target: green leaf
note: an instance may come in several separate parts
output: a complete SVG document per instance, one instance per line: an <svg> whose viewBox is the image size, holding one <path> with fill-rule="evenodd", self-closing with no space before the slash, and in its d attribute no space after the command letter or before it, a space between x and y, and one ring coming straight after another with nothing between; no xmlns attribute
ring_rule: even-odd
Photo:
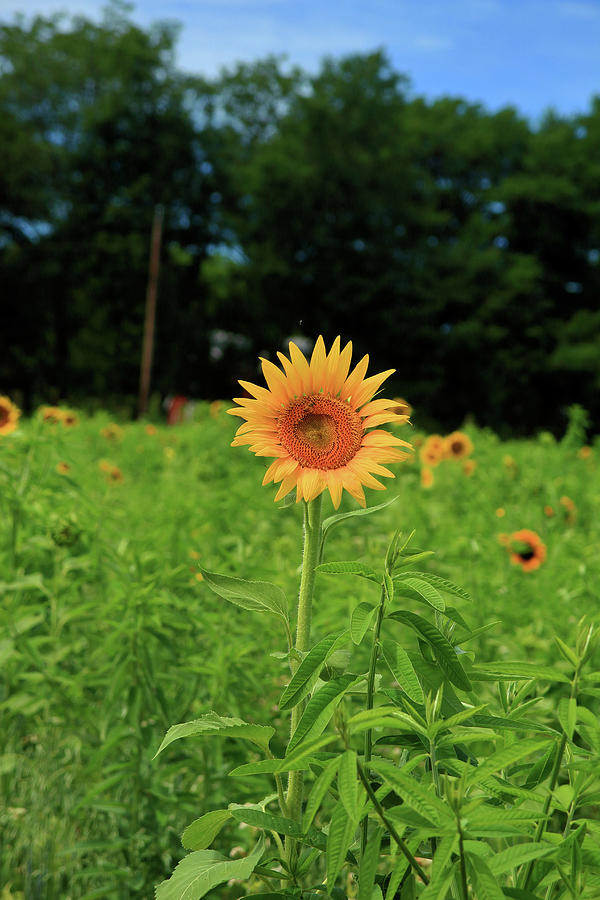
<svg viewBox="0 0 600 900"><path fill-rule="evenodd" d="M274 758L272 759L264 759L251 763L243 764L235 768L227 774L232 777L241 777L255 775L270 774L288 771L297 771L309 769L310 765L308 758L290 762L283 758Z"/></svg>
<svg viewBox="0 0 600 900"><path fill-rule="evenodd" d="M578 668L579 662L577 655L561 638L554 634L554 640L563 656L574 668Z"/></svg>
<svg viewBox="0 0 600 900"><path fill-rule="evenodd" d="M202 850L208 848L216 836L221 830L227 820L231 818L231 811L222 809L209 812L192 822L185 830L181 838L182 845L189 850Z"/></svg>
<svg viewBox="0 0 600 900"><path fill-rule="evenodd" d="M339 801L332 814L329 831L327 838L326 866L328 887L330 892L333 887L345 860L347 852L353 840L356 827L355 822L349 817L343 804Z"/></svg>
<svg viewBox="0 0 600 900"><path fill-rule="evenodd" d="M235 821L247 824L251 826L275 832L296 838L300 838L303 833L300 824L288 818L271 814L262 810L250 807L240 806L232 804L229 809L229 813Z"/></svg>
<svg viewBox="0 0 600 900"><path fill-rule="evenodd" d="M355 645L359 645L370 626L376 609L368 603L363 601L356 606L352 613L350 631L352 640Z"/></svg>
<svg viewBox="0 0 600 900"><path fill-rule="evenodd" d="M414 703L424 704L424 696L422 688L413 666L409 657L405 650L396 642L389 641L384 646L384 659L391 673L400 687Z"/></svg>
<svg viewBox="0 0 600 900"><path fill-rule="evenodd" d="M342 755L340 759L338 771L338 786L339 798L343 804L350 818L356 820L358 819L358 796L357 763L356 751L352 750L346 750Z"/></svg>
<svg viewBox="0 0 600 900"><path fill-rule="evenodd" d="M198 900L216 886L232 878L244 880L248 878L258 863L264 852L264 837L261 835L255 848L246 858L231 860L212 850L202 850L191 853L178 864L170 878L155 888L155 900Z"/></svg>
<svg viewBox="0 0 600 900"><path fill-rule="evenodd" d="M404 854L398 854L398 858L391 874L385 896L385 900L392 900L396 895L399 886L409 866L409 863ZM421 841L420 834L406 840L409 851L414 855L417 851Z"/></svg>
<svg viewBox="0 0 600 900"><path fill-rule="evenodd" d="M552 771L559 748L557 743L552 743L545 752L533 765L529 770L525 784L523 786L527 789L532 789L549 777Z"/></svg>
<svg viewBox="0 0 600 900"><path fill-rule="evenodd" d="M370 764L371 768L383 777L384 781L392 787L404 801L409 806L425 819L436 826L446 825L454 820L448 806L433 793L431 789L425 787L413 778L405 774L392 763L381 759L373 759Z"/></svg>
<svg viewBox="0 0 600 900"><path fill-rule="evenodd" d="M257 611L270 611L287 620L288 614L288 605L286 597L281 588L268 582L251 581L210 572L200 567L205 582L216 594L236 605L248 610Z"/></svg>
<svg viewBox="0 0 600 900"><path fill-rule="evenodd" d="M427 730L414 718L396 707L383 706L372 709L362 710L351 717L346 726L349 735L353 735L369 729L381 727L394 728L402 731L415 732L427 737Z"/></svg>
<svg viewBox="0 0 600 900"><path fill-rule="evenodd" d="M459 865L457 861L455 864L444 870L432 877L429 884L419 896L419 900L444 900L447 896L450 885L456 874Z"/></svg>
<svg viewBox="0 0 600 900"><path fill-rule="evenodd" d="M480 765L467 774L467 784L472 785L479 783L488 776L508 767L530 755L538 752L547 746L547 740L522 739L516 743L495 752L484 760Z"/></svg>
<svg viewBox="0 0 600 900"><path fill-rule="evenodd" d="M345 630L334 634L327 635L312 648L303 660L289 683L284 690L279 701L280 710L285 710L294 707L308 694L314 685L327 658L336 646L347 633Z"/></svg>
<svg viewBox="0 0 600 900"><path fill-rule="evenodd" d="M288 744L288 753L292 750L302 741L320 735L327 725L343 696L351 687L359 682L364 677L351 674L346 674L324 684L310 699L305 709L298 725Z"/></svg>
<svg viewBox="0 0 600 900"><path fill-rule="evenodd" d="M429 729L429 733L433 738L440 730L451 729L459 725L480 713L488 705L486 704L477 707L467 708L446 719L440 719L430 724Z"/></svg>
<svg viewBox="0 0 600 900"><path fill-rule="evenodd" d="M308 797L302 822L302 830L305 832L309 829L320 806L335 777L339 763L339 757L334 757L326 766L317 778Z"/></svg>
<svg viewBox="0 0 600 900"><path fill-rule="evenodd" d="M555 849L553 846L539 842L529 842L511 846L493 856L490 861L489 866L492 873L497 876L508 872L522 864L549 854Z"/></svg>
<svg viewBox="0 0 600 900"><path fill-rule="evenodd" d="M443 634L426 620L416 614L402 610L391 613L388 617L408 625L430 645L438 663L448 679L461 690L471 691L471 684L459 660L455 650Z"/></svg>
<svg viewBox="0 0 600 900"><path fill-rule="evenodd" d="M270 739L275 732L274 727L250 724L236 718L228 717L221 717L212 711L195 720L171 726L153 758L157 757L167 746L176 740L186 737L199 735L204 736L218 735L222 737L245 739L267 750Z"/></svg>
<svg viewBox="0 0 600 900"><path fill-rule="evenodd" d="M379 859L381 840L383 832L381 828L376 828L372 832L369 838L360 862L359 875L358 900L371 900L376 873Z"/></svg>
<svg viewBox="0 0 600 900"><path fill-rule="evenodd" d="M572 741L577 718L577 703L575 697L561 698L559 702L557 712L558 718L564 732L570 741Z"/></svg>
<svg viewBox="0 0 600 900"><path fill-rule="evenodd" d="M398 497L395 497L383 503L376 506L352 510L348 512L336 514L325 519L322 524L322 530L323 542L330 531L341 522L351 518L366 516L383 509L389 506L393 503L397 501Z"/></svg>
<svg viewBox="0 0 600 900"><path fill-rule="evenodd" d="M563 683L570 683L570 679L557 669L532 663L517 661L504 661L473 666L472 675L475 679L477 673L496 676L501 680L540 679Z"/></svg>
<svg viewBox="0 0 600 900"><path fill-rule="evenodd" d="M424 572L413 572L412 575L428 582L441 592L456 596L466 601L470 602L472 599L471 595L464 589L451 581L432 573Z"/></svg>
<svg viewBox="0 0 600 900"><path fill-rule="evenodd" d="M485 633L500 624L501 624L501 620L495 620L479 627L468 631L464 634L460 636L455 636L452 640L453 646L459 646Z"/></svg>
<svg viewBox="0 0 600 900"><path fill-rule="evenodd" d="M413 597L415 593L421 597L425 602L438 611L444 611L445 607L445 603L443 597L435 587L427 581L421 578L414 577L413 572L408 576L398 576L394 579L395 583L395 591L396 595L403 594Z"/></svg>
<svg viewBox="0 0 600 900"><path fill-rule="evenodd" d="M346 574L351 574L358 575L365 578L379 582L380 580L380 575L368 565L354 561L341 561L337 562L322 563L316 567L315 571L322 574L329 574L333 575Z"/></svg>
<svg viewBox="0 0 600 900"><path fill-rule="evenodd" d="M480 856L470 853L465 853L475 891L478 900L504 900L505 896L500 886L485 860Z"/></svg>

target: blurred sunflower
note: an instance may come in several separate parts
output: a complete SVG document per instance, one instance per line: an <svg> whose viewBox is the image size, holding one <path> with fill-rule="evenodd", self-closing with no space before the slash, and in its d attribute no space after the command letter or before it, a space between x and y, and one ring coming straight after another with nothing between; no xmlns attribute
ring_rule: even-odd
<svg viewBox="0 0 600 900"><path fill-rule="evenodd" d="M421 468L420 478L421 486L426 489L428 489L432 487L434 483L434 474L431 468L425 466Z"/></svg>
<svg viewBox="0 0 600 900"><path fill-rule="evenodd" d="M505 509L501 507L497 508L495 513L496 517L501 518L505 516Z"/></svg>
<svg viewBox="0 0 600 900"><path fill-rule="evenodd" d="M220 412L223 406L223 401L219 400L214 400L209 404L209 408L210 416L215 419L219 417Z"/></svg>
<svg viewBox="0 0 600 900"><path fill-rule="evenodd" d="M410 417L413 411L413 408L404 398L398 397L393 398L395 406L390 408L390 411L396 413L394 414Z"/></svg>
<svg viewBox="0 0 600 900"><path fill-rule="evenodd" d="M46 405L41 407L39 411L43 422L47 424L54 425L60 423L62 419L62 412L59 407Z"/></svg>
<svg viewBox="0 0 600 900"><path fill-rule="evenodd" d="M296 501L311 501L328 489L335 508L339 507L343 490L347 491L364 507L366 503L363 486L383 491L384 485L373 476L394 477L392 472L380 463L405 460L412 445L375 426L387 423L403 423L408 419L391 411L396 404L392 399L371 399L382 383L394 370L365 378L369 358L365 355L349 373L353 344L349 343L341 350L338 336L327 354L323 337L318 337L309 363L295 343L289 343L289 359L282 353L277 354L284 371L262 358L262 369L268 388L242 381L238 382L251 397L235 398L239 406L227 411L246 420L238 429L232 446L247 445L257 456L276 457L267 470L262 484L281 482L274 501L281 499L296 488Z"/></svg>
<svg viewBox="0 0 600 900"><path fill-rule="evenodd" d="M73 427L79 424L79 418L76 413L70 410L61 410L61 424L67 427Z"/></svg>
<svg viewBox="0 0 600 900"><path fill-rule="evenodd" d="M509 542L507 546L510 552L510 559L513 564L520 565L523 571L532 571L538 568L546 558L546 548L538 534L528 529L523 529L510 535Z"/></svg>
<svg viewBox="0 0 600 900"><path fill-rule="evenodd" d="M5 435L15 431L21 414L19 408L6 396L0 396L0 435Z"/></svg>
<svg viewBox="0 0 600 900"><path fill-rule="evenodd" d="M577 454L578 457L585 460L590 458L592 453L592 448L586 445L581 447Z"/></svg>
<svg viewBox="0 0 600 900"><path fill-rule="evenodd" d="M107 426L103 427L100 431L101 435L108 440L117 441L121 440L123 432L121 427L115 423L111 423Z"/></svg>
<svg viewBox="0 0 600 900"><path fill-rule="evenodd" d="M555 514L554 508L549 504L548 504L544 506L544 513L546 517L550 518L554 516Z"/></svg>
<svg viewBox="0 0 600 900"><path fill-rule="evenodd" d="M445 442L443 437L437 434L434 434L427 437L420 449L419 454L420 459L423 464L430 467L438 465L444 458L445 446Z"/></svg>
<svg viewBox="0 0 600 900"><path fill-rule="evenodd" d="M460 460L470 455L473 450L473 444L468 435L460 431L455 431L444 438L444 458Z"/></svg>
<svg viewBox="0 0 600 900"><path fill-rule="evenodd" d="M152 435L156 434L157 429L156 428L153 424L149 423L145 425L145 431L148 435Z"/></svg>
<svg viewBox="0 0 600 900"><path fill-rule="evenodd" d="M61 461L56 464L56 472L59 474L66 474L70 471L71 467L67 462Z"/></svg>
<svg viewBox="0 0 600 900"><path fill-rule="evenodd" d="M467 459L463 464L463 468L464 474L468 477L472 476L477 466L476 460L471 459Z"/></svg>
<svg viewBox="0 0 600 900"><path fill-rule="evenodd" d="M576 505L574 501L569 497L565 495L560 497L559 504L564 508L566 521L569 523L573 523L576 518Z"/></svg>

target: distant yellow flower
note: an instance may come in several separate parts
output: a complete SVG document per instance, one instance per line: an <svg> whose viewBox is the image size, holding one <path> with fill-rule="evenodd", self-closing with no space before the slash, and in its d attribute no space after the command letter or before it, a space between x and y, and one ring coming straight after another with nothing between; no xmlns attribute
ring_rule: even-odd
<svg viewBox="0 0 600 900"><path fill-rule="evenodd" d="M501 508L497 508L495 513L498 518L501 518L505 516L505 509L500 507Z"/></svg>
<svg viewBox="0 0 600 900"><path fill-rule="evenodd" d="M572 499L565 495L560 498L559 502L565 510L566 516L566 521L569 523L573 523L576 518L576 504Z"/></svg>
<svg viewBox="0 0 600 900"><path fill-rule="evenodd" d="M422 463L429 467L437 466L444 459L445 443L443 436L434 434L427 437L420 449L419 456Z"/></svg>
<svg viewBox="0 0 600 900"><path fill-rule="evenodd" d="M123 482L124 478L123 474L120 468L116 466L112 466L107 473L107 477L110 482L116 483Z"/></svg>
<svg viewBox="0 0 600 900"><path fill-rule="evenodd" d="M111 423L100 430L100 434L105 438L109 440L117 441L121 440L123 431L119 425L115 423Z"/></svg>
<svg viewBox="0 0 600 900"><path fill-rule="evenodd" d="M189 557L194 560L198 560L200 557L200 553L197 551L193 549L189 551Z"/></svg>
<svg viewBox="0 0 600 900"><path fill-rule="evenodd" d="M549 504L544 506L544 512L545 516L549 518L554 516L555 514L554 508L550 505Z"/></svg>
<svg viewBox="0 0 600 900"><path fill-rule="evenodd" d="M464 474L468 477L472 476L477 466L476 460L472 459L467 459L463 464L463 468Z"/></svg>
<svg viewBox="0 0 600 900"><path fill-rule="evenodd" d="M508 547L510 551L510 559L513 564L520 565L523 571L532 571L540 567L546 558L546 548L540 537L534 532L528 529L523 529L510 535Z"/></svg>
<svg viewBox="0 0 600 900"><path fill-rule="evenodd" d="M42 406L39 411L44 423L52 425L58 424L62 418L62 412L59 407L53 406Z"/></svg>
<svg viewBox="0 0 600 900"><path fill-rule="evenodd" d="M589 459L592 454L592 448L586 445L581 447L577 454L579 458L584 459Z"/></svg>
<svg viewBox="0 0 600 900"><path fill-rule="evenodd" d="M209 411L212 418L218 418L221 410L223 406L223 401L219 400L213 400L209 405Z"/></svg>
<svg viewBox="0 0 600 900"><path fill-rule="evenodd" d="M420 479L422 488L428 489L432 487L434 483L434 474L431 468L424 466L421 468Z"/></svg>
<svg viewBox="0 0 600 900"><path fill-rule="evenodd" d="M66 427L72 427L78 425L79 421L78 415L74 412L70 410L63 410L61 416L60 423Z"/></svg>
<svg viewBox="0 0 600 900"><path fill-rule="evenodd" d="M389 410L399 415L402 415L408 417L412 416L413 408L410 403L403 398L399 397L392 398L396 405Z"/></svg>
<svg viewBox="0 0 600 900"><path fill-rule="evenodd" d="M339 336L327 354L323 338L319 335L309 363L295 343L289 343L290 359L279 353L282 370L266 359L262 359L262 368L268 389L243 381L239 382L249 396L234 400L239 406L227 411L246 420L237 431L232 446L247 445L257 456L276 457L264 476L263 484L282 482L275 496L276 502L296 488L296 500L311 501L328 489L335 509L339 507L343 491L347 491L364 507L366 503L363 486L383 491L384 485L373 476L394 477L393 473L380 463L404 460L412 446L377 426L387 423L400 423L407 420L391 411L395 405L392 399L371 399L392 370L365 378L369 359L366 355L349 374L352 349L350 342L341 350Z"/></svg>
<svg viewBox="0 0 600 900"><path fill-rule="evenodd" d="M444 438L444 456L448 459L462 459L470 455L473 450L473 444L468 435L460 431L455 431Z"/></svg>
<svg viewBox="0 0 600 900"><path fill-rule="evenodd" d="M0 435L5 435L11 433L16 430L21 413L17 406L6 396L0 396Z"/></svg>
<svg viewBox="0 0 600 900"><path fill-rule="evenodd" d="M167 459L170 460L174 459L176 451L173 447L168 446L164 448L164 454Z"/></svg>
<svg viewBox="0 0 600 900"><path fill-rule="evenodd" d="M153 424L149 423L145 425L145 430L148 435L152 435L156 434L157 429L156 428Z"/></svg>
<svg viewBox="0 0 600 900"><path fill-rule="evenodd" d="M113 468L113 464L106 460L103 459L99 461L98 465L101 471L107 473Z"/></svg>
<svg viewBox="0 0 600 900"><path fill-rule="evenodd" d="M512 469L516 468L516 463L513 457L509 455L504 455L502 461L504 466L508 469Z"/></svg>
<svg viewBox="0 0 600 900"><path fill-rule="evenodd" d="M56 470L58 474L66 474L70 471L71 467L69 464L63 461L59 461L56 466Z"/></svg>

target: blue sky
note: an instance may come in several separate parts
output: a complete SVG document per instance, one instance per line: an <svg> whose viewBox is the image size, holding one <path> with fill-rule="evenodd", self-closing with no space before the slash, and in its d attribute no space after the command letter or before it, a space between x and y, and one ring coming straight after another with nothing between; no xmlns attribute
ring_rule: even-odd
<svg viewBox="0 0 600 900"><path fill-rule="evenodd" d="M385 47L396 69L409 75L414 93L432 98L444 95L462 96L493 110L509 104L535 120L550 105L565 115L585 111L594 92L600 94L600 0L138 0L132 17L144 27L157 19L175 19L182 23L177 62L182 69L211 76L237 60L251 61L271 53L282 54L312 72L323 58ZM100 18L103 0L0 0L0 20L11 19L14 12L50 14L59 10Z"/></svg>

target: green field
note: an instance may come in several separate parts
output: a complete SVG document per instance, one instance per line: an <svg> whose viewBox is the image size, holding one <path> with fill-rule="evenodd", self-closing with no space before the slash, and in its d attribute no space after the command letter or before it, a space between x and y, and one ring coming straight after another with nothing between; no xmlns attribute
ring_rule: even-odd
<svg viewBox="0 0 600 900"><path fill-rule="evenodd" d="M228 771L261 755L256 747L219 739L180 741L152 761L168 727L211 711L257 723L282 724L288 714L278 712L278 698L289 677L286 661L270 655L285 648L285 636L274 618L228 605L204 584L198 569L277 583L291 599L296 595L301 552L302 504L274 504L274 486L260 487L267 462L230 445L237 423L221 409L201 403L192 422L170 428L134 423L111 429L107 415L79 419L73 427L26 419L13 434L0 436L0 560L0 898L147 898L185 854L179 838L188 823L210 810L259 797L256 777L229 778ZM398 465L385 493L366 492L369 507L397 496L396 502L368 518L350 518L331 534L325 560L354 559L378 565L395 531L414 532L413 546L436 551L420 568L462 585L472 596L472 603L456 603L473 628L497 622L468 645L481 663L517 659L560 668L563 663L553 635L572 645L579 619L600 620L600 444L581 455L584 437L576 422L562 441L544 433L536 439L502 442L492 432L467 425L477 468L467 477L460 462L448 460L435 467L433 487L422 488L419 459ZM357 603L374 597L368 580L317 576L311 643L344 627ZM527 573L512 563L500 535L531 528L546 545L547 557L538 570ZM538 682L536 708L543 721L553 724L564 685ZM214 845L227 854L234 844L251 849L254 831L227 823ZM365 642L352 647L354 672L367 670L369 652ZM246 889L223 885L212 896L235 899ZM397 434L417 443L424 437L417 427L404 426ZM359 508L345 495L340 511ZM598 698L591 692L586 702L597 713ZM415 638L396 632L409 650ZM589 830L600 854L600 832ZM334 511L324 499L325 516Z"/></svg>

